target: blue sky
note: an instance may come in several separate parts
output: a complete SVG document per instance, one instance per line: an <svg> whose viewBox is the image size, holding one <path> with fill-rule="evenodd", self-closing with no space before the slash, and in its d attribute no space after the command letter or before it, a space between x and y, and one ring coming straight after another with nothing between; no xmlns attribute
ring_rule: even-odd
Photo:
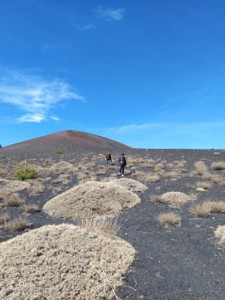
<svg viewBox="0 0 225 300"><path fill-rule="evenodd" d="M89 132L116 140L134 147L147 148L180 148L225 149L225 0L219 0L100 0L0 0L0 145L5 146L40 136L68 129Z"/></svg>

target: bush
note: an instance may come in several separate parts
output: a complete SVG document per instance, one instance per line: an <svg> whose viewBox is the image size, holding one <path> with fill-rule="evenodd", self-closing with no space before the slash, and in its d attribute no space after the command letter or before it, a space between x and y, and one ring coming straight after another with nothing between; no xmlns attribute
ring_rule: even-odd
<svg viewBox="0 0 225 300"><path fill-rule="evenodd" d="M15 177L21 180L30 179L35 178L37 174L37 170L33 168L22 165L20 165L15 174Z"/></svg>
<svg viewBox="0 0 225 300"><path fill-rule="evenodd" d="M62 155L62 151L61 148L57 148L55 151L55 154L59 156Z"/></svg>

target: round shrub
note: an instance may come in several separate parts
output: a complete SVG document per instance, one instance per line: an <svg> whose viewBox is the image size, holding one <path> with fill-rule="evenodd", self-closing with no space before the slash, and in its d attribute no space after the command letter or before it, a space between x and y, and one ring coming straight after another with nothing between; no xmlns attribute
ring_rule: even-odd
<svg viewBox="0 0 225 300"><path fill-rule="evenodd" d="M15 174L15 177L21 180L30 179L35 178L37 174L37 170L31 167L23 166L25 165L20 165Z"/></svg>

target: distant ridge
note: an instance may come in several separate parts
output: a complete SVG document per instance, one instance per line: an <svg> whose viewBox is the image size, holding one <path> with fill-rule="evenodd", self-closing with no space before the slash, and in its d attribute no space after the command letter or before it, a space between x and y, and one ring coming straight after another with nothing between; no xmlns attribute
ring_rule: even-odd
<svg viewBox="0 0 225 300"><path fill-rule="evenodd" d="M9 156L24 158L24 159L29 158L46 157L55 155L55 151L58 147L62 150L63 154L74 154L84 152L94 152L111 151L109 152L125 151L132 148L123 144L107 138L92 134L78 131L69 130L64 131L43 136L25 141L7 146L0 149L0 153Z"/></svg>

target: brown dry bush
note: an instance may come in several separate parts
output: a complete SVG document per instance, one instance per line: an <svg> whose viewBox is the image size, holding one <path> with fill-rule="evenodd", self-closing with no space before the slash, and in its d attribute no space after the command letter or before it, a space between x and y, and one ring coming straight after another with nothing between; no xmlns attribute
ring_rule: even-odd
<svg viewBox="0 0 225 300"><path fill-rule="evenodd" d="M117 223L117 219L106 216L101 216L93 218L78 219L78 225L81 227L85 228L89 231L94 232L97 234L103 235L106 236L113 238L116 236L119 230L119 226Z"/></svg>
<svg viewBox="0 0 225 300"><path fill-rule="evenodd" d="M9 221L9 215L7 214L4 214L0 215L0 225L4 225L5 223Z"/></svg>
<svg viewBox="0 0 225 300"><path fill-rule="evenodd" d="M158 182L160 180L160 176L158 174L150 173L142 171L137 171L134 169L132 169L131 172L132 173L134 178L137 180L139 180L145 183L145 184L150 183Z"/></svg>
<svg viewBox="0 0 225 300"><path fill-rule="evenodd" d="M218 243L221 247L225 247L225 225L219 225L215 231L214 232L215 235L218 239Z"/></svg>
<svg viewBox="0 0 225 300"><path fill-rule="evenodd" d="M43 193L44 193L45 187L43 183L39 181L33 181L35 182L30 182L30 185L28 189L27 190L33 195L39 195Z"/></svg>
<svg viewBox="0 0 225 300"><path fill-rule="evenodd" d="M202 175L208 172L208 168L206 164L204 164L206 163L202 161L198 161L194 163L194 166L196 171L198 175Z"/></svg>
<svg viewBox="0 0 225 300"><path fill-rule="evenodd" d="M213 213L224 213L225 211L225 202L221 201L205 201L201 204L197 204L191 207L190 210L190 211L194 216L199 217L204 217L209 215Z"/></svg>
<svg viewBox="0 0 225 300"><path fill-rule="evenodd" d="M27 213L32 213L39 212L40 210L40 209L39 205L30 203L31 204L25 204L23 207L24 211Z"/></svg>
<svg viewBox="0 0 225 300"><path fill-rule="evenodd" d="M49 170L51 171L60 170L67 170L73 168L73 165L72 164L65 161L60 161L60 162L52 166L51 166Z"/></svg>
<svg viewBox="0 0 225 300"><path fill-rule="evenodd" d="M202 182L198 182L195 184L195 188L198 190L202 190L200 189L206 190L208 190L212 187L212 183L211 182L207 182L201 181Z"/></svg>
<svg viewBox="0 0 225 300"><path fill-rule="evenodd" d="M57 196L49 201L44 205L43 210L48 214L54 217L69 218L69 219L86 218L94 217L100 215L98 214L111 215L117 214L122 210L133 206L140 202L140 198L135 194L129 191L125 188L114 183L108 182L101 182L92 181L76 186Z"/></svg>
<svg viewBox="0 0 225 300"><path fill-rule="evenodd" d="M225 188L225 180L222 180L219 184L219 185L221 188Z"/></svg>
<svg viewBox="0 0 225 300"><path fill-rule="evenodd" d="M148 187L140 182L132 179L122 178L120 179L114 179L109 182L111 182L120 185L125 188L132 192L143 192L148 189Z"/></svg>
<svg viewBox="0 0 225 300"><path fill-rule="evenodd" d="M128 268L132 263L134 258L135 252L134 248L127 242L117 237L113 239L87 231L87 229L67 224L60 225L50 225L30 231L0 244L0 263L1 267L0 278L0 298L9 300L20 299L24 300L37 299L59 299L94 300L117 298L115 291L117 287L122 285L122 279Z"/></svg>
<svg viewBox="0 0 225 300"><path fill-rule="evenodd" d="M0 181L3 186L1 188L2 191L11 192L9 193L21 191L30 187L30 183L28 182L17 180L0 179Z"/></svg>
<svg viewBox="0 0 225 300"><path fill-rule="evenodd" d="M163 174L163 178L164 177L168 179L175 179L179 177L179 173L175 171L169 171L171 172L166 172Z"/></svg>
<svg viewBox="0 0 225 300"><path fill-rule="evenodd" d="M214 174L209 173L205 173L202 177L204 179L210 181L214 183L219 183L222 179L223 178Z"/></svg>
<svg viewBox="0 0 225 300"><path fill-rule="evenodd" d="M196 200L196 195L187 195L183 193L179 192L177 192L171 191L173 192L168 192L161 195L159 195L152 197L152 200L155 202L166 203L172 206L176 207L180 207L186 203L186 202Z"/></svg>
<svg viewBox="0 0 225 300"><path fill-rule="evenodd" d="M161 162L162 163L157 163L154 168L155 173L156 172L160 172L164 169L165 165L165 164Z"/></svg>
<svg viewBox="0 0 225 300"><path fill-rule="evenodd" d="M181 219L179 215L175 213L171 212L167 213L163 213L158 216L157 219L162 225L166 227L177 226L181 226Z"/></svg>
<svg viewBox="0 0 225 300"><path fill-rule="evenodd" d="M213 162L211 165L211 169L216 170L224 170L225 168L225 161L220 161L216 162Z"/></svg>
<svg viewBox="0 0 225 300"><path fill-rule="evenodd" d="M146 173L145 180L143 181L147 184L148 183L154 183L160 181L160 176L156 174Z"/></svg>
<svg viewBox="0 0 225 300"><path fill-rule="evenodd" d="M16 207L24 204L24 199L23 201L19 195L20 194L15 193L11 193L7 191L1 190L0 193L0 207Z"/></svg>
<svg viewBox="0 0 225 300"><path fill-rule="evenodd" d="M28 222L27 218L20 216L16 218L8 221L4 226L5 230L12 231L22 231L30 227L30 223Z"/></svg>

